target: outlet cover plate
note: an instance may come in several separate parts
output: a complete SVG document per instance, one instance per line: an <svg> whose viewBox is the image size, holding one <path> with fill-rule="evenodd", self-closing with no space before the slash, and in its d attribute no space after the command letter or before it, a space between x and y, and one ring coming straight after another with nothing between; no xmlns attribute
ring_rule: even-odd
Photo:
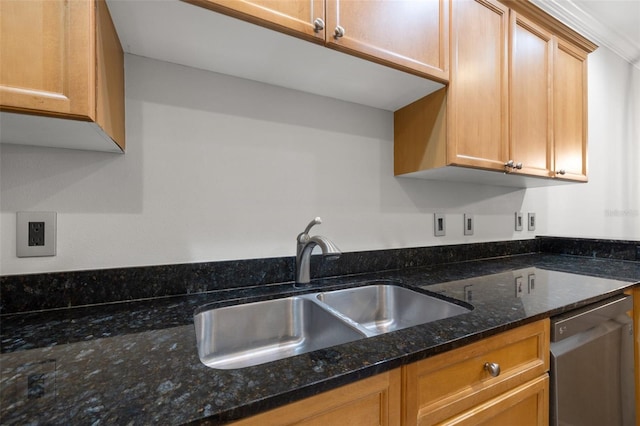
<svg viewBox="0 0 640 426"><path fill-rule="evenodd" d="M16 251L17 257L33 257L56 256L56 224L57 216L56 212L17 212L16 219ZM29 230L30 222L39 222L44 224L44 244L29 246Z"/></svg>
<svg viewBox="0 0 640 426"><path fill-rule="evenodd" d="M528 227L528 231L535 231L536 227L536 217L535 213L528 213L528 221L527 219Z"/></svg>

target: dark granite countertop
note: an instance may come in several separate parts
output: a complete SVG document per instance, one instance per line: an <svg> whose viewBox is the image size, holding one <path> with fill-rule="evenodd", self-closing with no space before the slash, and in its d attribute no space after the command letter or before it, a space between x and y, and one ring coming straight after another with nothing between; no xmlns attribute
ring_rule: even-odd
<svg viewBox="0 0 640 426"><path fill-rule="evenodd" d="M218 423L247 416L306 397L461 346L505 330L597 301L621 292L640 280L640 262L542 254L534 254L319 280L306 289L296 289L289 283L129 302L16 314L2 315L0 424L97 424L179 424L206 420ZM475 308L466 314L261 365L234 370L216 370L204 366L198 358L193 317L194 311L205 304L219 306L329 288L339 288L381 278L400 280L404 286L422 288L446 298L469 302Z"/></svg>

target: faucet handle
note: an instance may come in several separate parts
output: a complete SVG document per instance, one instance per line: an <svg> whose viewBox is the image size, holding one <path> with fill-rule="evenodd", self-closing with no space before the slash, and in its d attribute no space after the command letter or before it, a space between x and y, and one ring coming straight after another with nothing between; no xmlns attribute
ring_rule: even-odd
<svg viewBox="0 0 640 426"><path fill-rule="evenodd" d="M316 217L309 223L305 229L302 234L308 234L311 228L314 226L322 223L322 221L320 217Z"/></svg>

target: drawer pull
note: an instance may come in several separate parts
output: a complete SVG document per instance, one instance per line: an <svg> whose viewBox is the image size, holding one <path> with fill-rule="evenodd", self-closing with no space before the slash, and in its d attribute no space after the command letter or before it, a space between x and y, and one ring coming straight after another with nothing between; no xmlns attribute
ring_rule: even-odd
<svg viewBox="0 0 640 426"><path fill-rule="evenodd" d="M492 377L498 377L501 371L500 368L499 364L495 363L490 363L488 362L484 364L484 369L489 372Z"/></svg>

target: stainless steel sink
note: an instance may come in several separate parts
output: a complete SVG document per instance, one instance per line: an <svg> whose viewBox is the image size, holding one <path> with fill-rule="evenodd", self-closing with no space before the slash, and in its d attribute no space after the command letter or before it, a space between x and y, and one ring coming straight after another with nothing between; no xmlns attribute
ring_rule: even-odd
<svg viewBox="0 0 640 426"><path fill-rule="evenodd" d="M402 287L384 284L380 284L321 293L317 295L318 299L332 308L356 322L373 333L381 334L462 314L471 311L462 306Z"/></svg>
<svg viewBox="0 0 640 426"><path fill-rule="evenodd" d="M205 310L195 315L196 336L200 360L209 367L221 369L243 368L313 351L469 312L465 307L399 286L378 283L374 285L304 295Z"/></svg>
<svg viewBox="0 0 640 426"><path fill-rule="evenodd" d="M352 326L333 315L308 298L300 297L285 298L232 306L201 312L195 316L196 333L198 344L199 357L204 364L213 368L228 369L246 367L292 356L360 339L366 336Z"/></svg>

